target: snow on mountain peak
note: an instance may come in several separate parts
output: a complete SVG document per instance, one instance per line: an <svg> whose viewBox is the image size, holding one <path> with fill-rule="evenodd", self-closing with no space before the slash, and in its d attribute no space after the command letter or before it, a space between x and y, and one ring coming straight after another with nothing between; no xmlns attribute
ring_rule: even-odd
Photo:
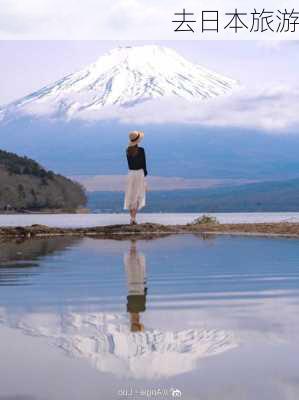
<svg viewBox="0 0 299 400"><path fill-rule="evenodd" d="M203 100L228 93L237 85L236 81L221 76L187 60L172 49L156 45L144 45L146 46L120 47L111 50L99 58L96 62L77 72L69 75L58 81L45 87L38 91L1 109L0 114L14 113L66 117L79 117L87 112L100 113L104 106L118 106L125 107L137 105L147 100L161 98L172 98L177 97L191 101Z"/></svg>

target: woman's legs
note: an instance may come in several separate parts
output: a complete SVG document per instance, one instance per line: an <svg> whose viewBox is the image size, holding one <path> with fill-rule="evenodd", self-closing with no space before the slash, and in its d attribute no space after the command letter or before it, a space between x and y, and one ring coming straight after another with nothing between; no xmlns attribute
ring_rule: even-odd
<svg viewBox="0 0 299 400"><path fill-rule="evenodd" d="M131 224L132 222L136 222L137 209L130 209Z"/></svg>
<svg viewBox="0 0 299 400"><path fill-rule="evenodd" d="M134 208L130 209L131 224L132 223L136 223L136 217L138 209L139 203L138 201L136 207L137 208Z"/></svg>

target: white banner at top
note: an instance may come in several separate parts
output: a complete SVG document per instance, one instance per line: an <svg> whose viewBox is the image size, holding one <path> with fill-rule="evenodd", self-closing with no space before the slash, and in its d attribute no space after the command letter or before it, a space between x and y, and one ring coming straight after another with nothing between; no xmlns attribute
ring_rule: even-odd
<svg viewBox="0 0 299 400"><path fill-rule="evenodd" d="M256 2L241 0L190 0L186 1L180 0L65 0L0 0L0 40L7 40L146 40L299 40L299 2L294 0L277 1L273 0L260 0Z"/></svg>

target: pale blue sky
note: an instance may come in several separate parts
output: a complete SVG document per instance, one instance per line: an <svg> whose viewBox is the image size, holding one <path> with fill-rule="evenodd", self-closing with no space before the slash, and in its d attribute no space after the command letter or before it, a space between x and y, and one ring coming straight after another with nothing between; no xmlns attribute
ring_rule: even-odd
<svg viewBox="0 0 299 400"><path fill-rule="evenodd" d="M277 35L277 31L253 32L244 29L237 37L233 29L223 29L227 21L223 19L224 15L237 9L248 14L252 13L255 6L260 13L263 9L275 12L274 19L277 23L276 10L283 9L292 10L295 6L295 0L264 0L253 5L251 0L189 0L185 2L178 0L86 0L82 1L74 0L32 0L1 0L0 27L0 39L27 40L134 40L165 40L190 39L199 40L212 39L216 40L255 39L263 40L268 39L277 40L278 36L289 40L299 40L299 30L292 32L281 32ZM174 31L172 21L175 13L182 10L185 5L187 12L193 12L196 23L194 24L195 32L190 36L190 32L180 33ZM211 31L203 36L200 31L200 15L203 10L219 10L219 33ZM250 21L246 17L246 21L250 26Z"/></svg>
<svg viewBox="0 0 299 400"><path fill-rule="evenodd" d="M140 41L136 42L122 41L0 41L0 104L4 104L24 96L93 62L105 52L120 45L137 45L153 43L171 47L190 60L198 63L217 72L239 80L244 84L250 87L284 83L297 85L299 65L298 42L288 42L284 41L280 43L259 41L164 41L148 42Z"/></svg>

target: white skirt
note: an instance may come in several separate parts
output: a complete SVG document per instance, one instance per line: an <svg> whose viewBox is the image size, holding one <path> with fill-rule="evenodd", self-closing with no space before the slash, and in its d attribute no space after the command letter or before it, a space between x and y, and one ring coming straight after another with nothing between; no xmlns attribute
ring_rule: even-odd
<svg viewBox="0 0 299 400"><path fill-rule="evenodd" d="M145 188L146 190L144 172L143 168L138 170L130 170L127 177L125 195L124 205L124 209L139 209L145 206Z"/></svg>

